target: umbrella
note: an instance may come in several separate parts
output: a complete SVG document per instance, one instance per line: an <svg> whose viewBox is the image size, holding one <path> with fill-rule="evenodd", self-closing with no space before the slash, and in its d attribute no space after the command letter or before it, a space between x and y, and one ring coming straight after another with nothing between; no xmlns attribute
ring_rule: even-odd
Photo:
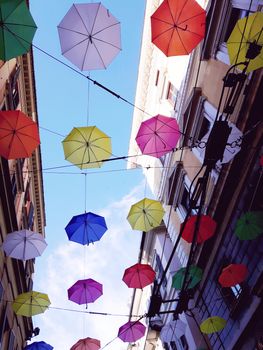
<svg viewBox="0 0 263 350"><path fill-rule="evenodd" d="M1 1L0 6L0 59L6 61L26 53L30 50L31 45L35 32L37 28L35 23L29 11L26 1L18 0L14 0L10 1Z"/></svg>
<svg viewBox="0 0 263 350"><path fill-rule="evenodd" d="M96 350L100 349L101 345L99 340L93 338L87 337L88 338L81 339L70 348L70 350Z"/></svg>
<svg viewBox="0 0 263 350"><path fill-rule="evenodd" d="M111 139L104 133L95 126L88 127L81 127L73 128L66 138L62 141L65 157L65 159L77 166L81 169L86 168L92 168L101 167L103 160L108 159L111 155Z"/></svg>
<svg viewBox="0 0 263 350"><path fill-rule="evenodd" d="M164 0L151 17L151 24L152 42L167 56L188 55L199 43L204 38L205 30L205 23L206 13L195 0Z"/></svg>
<svg viewBox="0 0 263 350"><path fill-rule="evenodd" d="M135 230L148 231L160 225L161 222L164 215L164 210L160 201L152 200L144 197L144 199L132 205L128 214L127 218L131 226Z"/></svg>
<svg viewBox="0 0 263 350"><path fill-rule="evenodd" d="M147 120L142 122L140 126L136 137L136 141L140 149L143 154L153 156L159 158L171 151L175 148L180 137L179 126L175 118L163 116L164 115L157 115Z"/></svg>
<svg viewBox="0 0 263 350"><path fill-rule="evenodd" d="M230 264L222 270L218 280L222 287L230 287L240 283L244 281L248 273L248 271L246 265L242 264Z"/></svg>
<svg viewBox="0 0 263 350"><path fill-rule="evenodd" d="M215 232L217 224L216 223L210 216L206 215L201 215L200 218L198 230L197 235L197 243L201 243L205 241L213 236ZM189 243L192 243L197 219L197 215L193 215L188 219L186 223L181 237Z"/></svg>
<svg viewBox="0 0 263 350"><path fill-rule="evenodd" d="M100 3L90 3L86 4L73 4L58 26L58 30L62 53L65 57L81 70L104 69L109 65L121 49L120 22Z"/></svg>
<svg viewBox="0 0 263 350"><path fill-rule="evenodd" d="M125 271L122 279L126 284L129 288L141 288L141 289L150 284L154 281L156 273L155 272L150 265L138 263L126 269Z"/></svg>
<svg viewBox="0 0 263 350"><path fill-rule="evenodd" d="M186 288L189 289L193 288L201 281L202 277L202 269L194 265L191 265L188 271ZM179 269L175 274L172 279L172 287L176 289L181 290L183 286L184 280L185 279L186 267Z"/></svg>
<svg viewBox="0 0 263 350"><path fill-rule="evenodd" d="M12 304L13 309L16 314L19 315L30 317L45 312L49 305L50 305L50 301L47 294L42 293L33 291L28 292L24 293L18 295Z"/></svg>
<svg viewBox="0 0 263 350"><path fill-rule="evenodd" d="M107 229L106 223L104 217L98 215L90 212L74 216L73 217L65 228L67 234L69 239L70 240L80 244L84 245L95 242L95 241L99 241Z"/></svg>
<svg viewBox="0 0 263 350"><path fill-rule="evenodd" d="M40 342L34 342L28 345L23 349L25 350L50 350L55 349L52 346L48 344L43 341L38 341Z"/></svg>
<svg viewBox="0 0 263 350"><path fill-rule="evenodd" d="M261 211L251 211L243 214L237 221L235 229L235 233L241 241L242 240L251 240L256 238L263 233L263 212Z"/></svg>
<svg viewBox="0 0 263 350"><path fill-rule="evenodd" d="M103 288L102 284L101 284L96 281L92 279L85 279L83 280L79 280L71 286L68 290L68 299L80 305L82 304L86 304L95 302L103 293Z"/></svg>
<svg viewBox="0 0 263 350"><path fill-rule="evenodd" d="M186 326L186 324L179 319L178 320L174 320L167 323L162 329L160 333L160 337L162 341L168 343L175 340L176 338L178 339L183 335L185 334Z"/></svg>
<svg viewBox="0 0 263 350"><path fill-rule="evenodd" d="M227 46L230 62L232 64L234 64L249 61L246 72L250 72L257 69L263 67L263 52L262 48L263 42L263 33L262 29L263 17L263 12L256 12L239 20L238 20L227 42Z"/></svg>
<svg viewBox="0 0 263 350"><path fill-rule="evenodd" d="M38 128L37 124L29 117L20 111L16 110L14 111L0 111L0 155L7 159L13 159L30 157L32 153L37 147L40 143Z"/></svg>
<svg viewBox="0 0 263 350"><path fill-rule="evenodd" d="M212 333L221 331L225 326L226 324L226 320L222 318L217 316L212 316L214 317L210 317L203 321L200 326L200 329L202 333L210 334Z"/></svg>
<svg viewBox="0 0 263 350"><path fill-rule="evenodd" d="M2 247L7 255L8 256L17 259L23 260L27 260L32 259L41 255L46 247L47 244L42 234L27 230L19 230L21 231L16 231L12 233L7 234L3 243Z"/></svg>
<svg viewBox="0 0 263 350"><path fill-rule="evenodd" d="M118 333L118 337L124 342L134 342L143 337L145 333L146 329L146 328L141 322L137 321L129 321L120 327Z"/></svg>

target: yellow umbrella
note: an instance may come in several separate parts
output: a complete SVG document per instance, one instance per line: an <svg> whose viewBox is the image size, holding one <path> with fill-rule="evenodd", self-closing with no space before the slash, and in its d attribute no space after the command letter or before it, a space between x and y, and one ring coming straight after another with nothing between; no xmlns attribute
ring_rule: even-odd
<svg viewBox="0 0 263 350"><path fill-rule="evenodd" d="M247 72L249 72L257 69L263 67L263 52L262 48L263 42L263 12L255 12L255 13L247 17L238 20L227 42L227 47L231 65L232 64L248 61L249 63L247 68Z"/></svg>
<svg viewBox="0 0 263 350"><path fill-rule="evenodd" d="M45 312L45 311L48 307L50 305L50 301L47 294L32 291L24 293L20 294L19 294L13 302L12 305L14 312L18 315L26 316L29 317Z"/></svg>
<svg viewBox="0 0 263 350"><path fill-rule="evenodd" d="M131 206L129 213L127 218L131 226L134 230L148 231L160 225L165 212L162 205L159 201L153 200L146 198Z"/></svg>
<svg viewBox="0 0 263 350"><path fill-rule="evenodd" d="M201 322L200 329L202 333L210 334L212 333L221 331L226 325L226 320L218 316L215 316L207 318L205 321Z"/></svg>
<svg viewBox="0 0 263 350"><path fill-rule="evenodd" d="M111 138L104 133L95 126L90 126L88 127L75 127L62 142L65 156L65 159L79 167L80 169L101 167L102 163L102 160L108 159L111 155Z"/></svg>

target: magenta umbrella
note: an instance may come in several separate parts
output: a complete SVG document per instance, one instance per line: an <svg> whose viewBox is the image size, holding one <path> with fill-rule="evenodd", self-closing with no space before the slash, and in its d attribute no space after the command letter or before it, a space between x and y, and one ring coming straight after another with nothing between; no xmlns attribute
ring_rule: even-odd
<svg viewBox="0 0 263 350"><path fill-rule="evenodd" d="M83 280L79 280L73 285L68 289L68 299L80 305L85 304L92 303L100 297L103 293L103 285L98 282L92 279L85 279Z"/></svg>
<svg viewBox="0 0 263 350"><path fill-rule="evenodd" d="M154 157L159 158L171 151L175 148L179 139L181 134L179 128L179 126L175 118L163 116L164 115L157 115L142 122L139 129L136 137L136 141L143 155L149 155Z"/></svg>
<svg viewBox="0 0 263 350"><path fill-rule="evenodd" d="M143 324L138 321L129 321L123 325L119 328L118 337L124 342L132 342L136 341L145 335L146 328Z"/></svg>

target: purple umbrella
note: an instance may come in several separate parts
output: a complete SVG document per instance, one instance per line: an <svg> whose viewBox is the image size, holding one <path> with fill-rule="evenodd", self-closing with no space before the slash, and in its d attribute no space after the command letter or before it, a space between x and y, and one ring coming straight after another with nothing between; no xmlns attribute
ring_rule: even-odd
<svg viewBox="0 0 263 350"><path fill-rule="evenodd" d="M149 155L158 158L173 150L176 146L181 134L179 128L179 126L175 118L163 116L164 115L157 115L142 122L139 129L136 137L136 141L141 151L145 155Z"/></svg>
<svg viewBox="0 0 263 350"><path fill-rule="evenodd" d="M85 4L73 4L58 26L58 30L62 53L65 57L81 70L105 69L111 62L121 49L120 22L100 3L89 3Z"/></svg>
<svg viewBox="0 0 263 350"><path fill-rule="evenodd" d="M132 342L136 341L145 335L146 328L143 324L138 321L130 321L126 323L119 328L118 337L124 342Z"/></svg>
<svg viewBox="0 0 263 350"><path fill-rule="evenodd" d="M68 299L80 305L81 304L85 304L92 303L97 299L103 294L103 288L102 284L101 284L96 281L92 279L86 279L82 280L79 280L73 285L68 289Z"/></svg>

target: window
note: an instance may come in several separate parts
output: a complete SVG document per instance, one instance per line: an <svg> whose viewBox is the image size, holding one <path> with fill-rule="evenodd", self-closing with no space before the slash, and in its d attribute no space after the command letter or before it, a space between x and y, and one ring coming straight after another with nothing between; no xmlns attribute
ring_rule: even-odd
<svg viewBox="0 0 263 350"><path fill-rule="evenodd" d="M178 91L175 87L170 81L167 86L166 98L175 108L178 92Z"/></svg>
<svg viewBox="0 0 263 350"><path fill-rule="evenodd" d="M160 257L157 253L156 255L155 262L155 266L156 276L158 280L159 282L163 276L164 270ZM164 286L164 288L167 284L167 280L166 275L163 281L162 286Z"/></svg>
<svg viewBox="0 0 263 350"><path fill-rule="evenodd" d="M182 335L179 339L181 343L182 347L183 350L188 350L189 348L186 337L184 336L186 335Z"/></svg>
<svg viewBox="0 0 263 350"><path fill-rule="evenodd" d="M194 189L193 185L190 190L191 182L189 179L186 175L184 175L183 180L180 187L179 188L180 190L179 195L177 201L177 205L175 209L179 217L181 222L183 222L184 221L187 214L190 209L190 198ZM195 215L196 214L196 210L192 208L191 213L191 214Z"/></svg>
<svg viewBox="0 0 263 350"><path fill-rule="evenodd" d="M157 70L155 84L155 86L158 86L160 72L161 71Z"/></svg>
<svg viewBox="0 0 263 350"><path fill-rule="evenodd" d="M10 331L8 343L8 350L13 350L14 348L15 339L15 335L14 335L13 331Z"/></svg>
<svg viewBox="0 0 263 350"><path fill-rule="evenodd" d="M175 342L173 341L170 342L171 348L173 350L178 350L178 349Z"/></svg>

